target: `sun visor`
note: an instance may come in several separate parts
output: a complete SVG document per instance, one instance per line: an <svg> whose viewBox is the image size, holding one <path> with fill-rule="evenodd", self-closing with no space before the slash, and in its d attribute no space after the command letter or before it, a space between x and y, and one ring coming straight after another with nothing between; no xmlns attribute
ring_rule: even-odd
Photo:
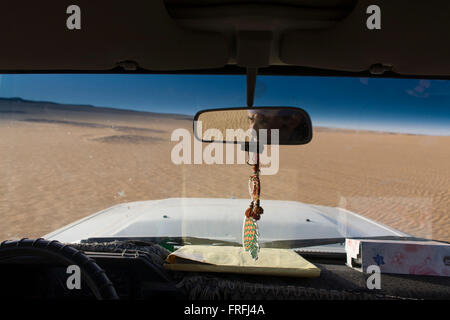
<svg viewBox="0 0 450 320"><path fill-rule="evenodd" d="M69 1L65 0L49 0L31 1L18 0L14 1L3 1L0 5L0 31L2 42L0 53L0 70L110 70L123 61L132 61L142 68L152 70L172 70L214 68L222 67L227 63L229 52L225 39L221 34L182 29L169 16L162 0L130 0L124 1L86 0ZM67 9L75 3L80 8L80 29L68 29L67 19L75 12Z"/></svg>
<svg viewBox="0 0 450 320"><path fill-rule="evenodd" d="M450 43L448 39L448 32L450 28L450 1L446 0L418 1L398 0L361 0L347 17L331 28L320 30L294 30L285 32L282 37L280 45L280 60L284 63L292 65L344 71L356 72L369 70L374 65L381 65L399 74L412 75L450 75ZM380 29L369 29L366 22L375 12L367 7L377 5L380 10ZM373 19L369 24L373 27Z"/></svg>

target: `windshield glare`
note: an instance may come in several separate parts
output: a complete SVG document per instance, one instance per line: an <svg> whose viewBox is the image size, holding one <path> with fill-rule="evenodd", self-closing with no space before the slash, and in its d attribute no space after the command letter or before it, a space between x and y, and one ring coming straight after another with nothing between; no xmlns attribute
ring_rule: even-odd
<svg viewBox="0 0 450 320"><path fill-rule="evenodd" d="M80 219L119 204L156 200L163 200L129 205L127 218L113 226L98 225L116 236L188 236L241 242L242 222L250 200L248 180L252 172L245 152L234 145L198 142L193 135L193 116L202 109L237 107L245 106L245 77L224 75L151 75L26 74L22 75L2 75L0 79L0 189L0 239L37 238ZM268 146L261 155L261 205L265 210L259 221L262 241L344 237L349 235L382 236L387 234L408 235L450 242L450 80L276 76L259 76L256 85L255 106L292 106L304 109L310 116L313 127L313 140L305 145Z"/></svg>

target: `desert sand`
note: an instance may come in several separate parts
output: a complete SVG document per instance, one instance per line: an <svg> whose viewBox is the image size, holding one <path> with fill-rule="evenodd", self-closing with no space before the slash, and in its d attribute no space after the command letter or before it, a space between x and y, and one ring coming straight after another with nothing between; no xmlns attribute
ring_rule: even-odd
<svg viewBox="0 0 450 320"><path fill-rule="evenodd" d="M46 103L31 103L16 99L1 99L0 104L0 240L27 237L38 237L74 221L119 203L173 197L199 197L248 198L247 180L251 169L246 165L174 165L171 160L171 150L178 143L170 141L172 131L177 128L186 128L192 132L192 120L185 116L146 113L99 108L61 105ZM280 151L280 167L277 175L262 177L262 206L264 199L292 200L313 204L342 207L407 233L422 237L450 241L450 136L443 137L315 128L312 143L302 146L281 146Z"/></svg>

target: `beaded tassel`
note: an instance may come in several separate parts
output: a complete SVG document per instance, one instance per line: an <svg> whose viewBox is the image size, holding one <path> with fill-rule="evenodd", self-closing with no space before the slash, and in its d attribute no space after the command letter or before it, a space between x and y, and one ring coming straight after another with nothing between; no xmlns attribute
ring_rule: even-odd
<svg viewBox="0 0 450 320"><path fill-rule="evenodd" d="M246 251L248 251L253 259L256 260L258 259L259 247L258 239L259 237L258 226L256 221L252 218L247 218L247 216L244 220L244 247Z"/></svg>

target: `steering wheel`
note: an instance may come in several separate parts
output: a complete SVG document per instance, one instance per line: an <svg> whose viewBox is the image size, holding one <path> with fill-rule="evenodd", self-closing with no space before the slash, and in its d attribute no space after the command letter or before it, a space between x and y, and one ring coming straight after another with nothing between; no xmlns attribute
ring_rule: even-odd
<svg viewBox="0 0 450 320"><path fill-rule="evenodd" d="M52 262L66 266L75 265L79 267L81 272L81 277L86 283L94 295L98 300L104 300L119 299L113 284L109 279L104 271L90 258L80 251L67 245L63 244L56 240L50 241L40 238L35 240L24 238L25 239L10 241L3 241L0 245L0 261L6 258L29 257L34 256L50 260Z"/></svg>

